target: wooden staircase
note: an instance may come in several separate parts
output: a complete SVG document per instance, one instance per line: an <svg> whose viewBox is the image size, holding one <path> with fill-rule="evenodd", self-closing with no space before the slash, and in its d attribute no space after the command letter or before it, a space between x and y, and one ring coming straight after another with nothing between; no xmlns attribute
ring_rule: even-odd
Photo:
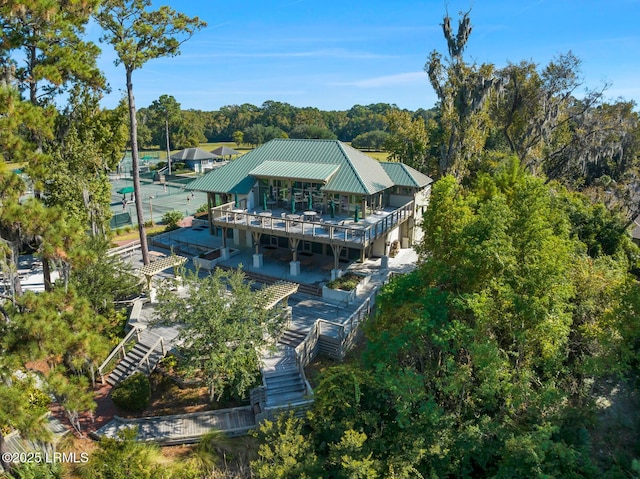
<svg viewBox="0 0 640 479"><path fill-rule="evenodd" d="M127 352L123 359L120 360L115 368L108 377L107 381L110 385L115 386L127 378L138 372L148 375L153 371L161 359L166 355L167 351L163 337L148 330L143 330L133 348Z"/></svg>
<svg viewBox="0 0 640 479"><path fill-rule="evenodd" d="M263 382L266 388L266 399L265 403L267 408L304 401L307 392L305 383L298 370L297 367L293 366L284 370L272 372L264 373L263 378Z"/></svg>
<svg viewBox="0 0 640 479"><path fill-rule="evenodd" d="M278 341L278 345L279 344L290 347L295 349L298 345L302 343L306 336L305 332L298 330L290 329L286 329Z"/></svg>

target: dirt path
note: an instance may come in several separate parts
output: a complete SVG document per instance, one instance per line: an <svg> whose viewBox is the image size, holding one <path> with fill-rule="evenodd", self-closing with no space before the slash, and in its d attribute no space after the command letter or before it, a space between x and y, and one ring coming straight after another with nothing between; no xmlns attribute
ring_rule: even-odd
<svg viewBox="0 0 640 479"><path fill-rule="evenodd" d="M119 414L119 410L112 401L110 394L112 387L107 384L96 389L94 393L94 399L97 405L96 410L92 413L83 413L80 417L80 421L82 434L80 434L73 428L62 407L55 403L53 403L50 409L53 415L58 419L77 437L87 436L91 432L95 431L113 419L114 416Z"/></svg>

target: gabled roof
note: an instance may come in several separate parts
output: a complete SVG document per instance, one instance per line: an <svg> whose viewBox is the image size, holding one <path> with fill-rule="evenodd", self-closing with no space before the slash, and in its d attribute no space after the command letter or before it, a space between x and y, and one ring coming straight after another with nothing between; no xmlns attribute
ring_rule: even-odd
<svg viewBox="0 0 640 479"><path fill-rule="evenodd" d="M183 160L196 160L194 161L220 158L220 156L206 151L199 148L187 148L177 152L170 156L171 159L176 161Z"/></svg>
<svg viewBox="0 0 640 479"><path fill-rule="evenodd" d="M397 162L380 162L381 165L395 184L394 185L421 188L433 182L431 178L424 174L405 164Z"/></svg>
<svg viewBox="0 0 640 479"><path fill-rule="evenodd" d="M302 168L301 164L309 165L309 171L320 168L316 165L334 165L337 169L320 190L352 194L373 194L393 186L393 182L378 161L347 145L335 140L285 139L274 139L222 167L208 173L189 184L187 189L210 192L247 194L257 179L250 173L267 161L278 162L296 163L298 169ZM257 169L259 173L264 173L262 169Z"/></svg>
<svg viewBox="0 0 640 479"><path fill-rule="evenodd" d="M251 176L259 178L292 179L298 181L328 182L331 176L338 170L339 166L335 164L294 162L278 161L267 160L249 172Z"/></svg>
<svg viewBox="0 0 640 479"><path fill-rule="evenodd" d="M211 151L212 154L220 156L228 156L239 155L242 153L238 151L228 147L224 145L218 147Z"/></svg>

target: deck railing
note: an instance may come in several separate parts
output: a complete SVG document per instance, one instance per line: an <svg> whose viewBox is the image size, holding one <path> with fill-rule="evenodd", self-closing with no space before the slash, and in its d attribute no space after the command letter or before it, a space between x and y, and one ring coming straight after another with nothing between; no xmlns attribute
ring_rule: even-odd
<svg viewBox="0 0 640 479"><path fill-rule="evenodd" d="M216 225L234 226L239 225L249 228L277 234L288 233L294 233L310 239L321 238L359 244L363 246L367 245L383 235L398 224L413 215L414 207L414 200L394 210L384 217L373 223L368 223L365 217L358 224L349 218L321 221L305 220L302 213L299 219L292 219L285 213L281 216L265 216L258 212L250 212L236 208L233 202L211 208L210 212L212 222Z"/></svg>
<svg viewBox="0 0 640 479"><path fill-rule="evenodd" d="M149 358L154 351L160 346L163 358L166 354L166 350L163 337L160 335L153 345L145 355L140 360L137 365L135 370L139 370L142 365L145 364L147 369L147 375L150 375L153 369L151 366Z"/></svg>
<svg viewBox="0 0 640 479"><path fill-rule="evenodd" d="M98 373L100 376L102 384L106 384L104 376L109 374L115 365L116 358L120 353L122 359L126 356L127 352L126 345L132 341L135 336L137 342L139 340L142 329L134 326L113 350L105 360L98 368Z"/></svg>
<svg viewBox="0 0 640 479"><path fill-rule="evenodd" d="M106 253L107 256L117 256L115 255L121 256L127 253L133 256L133 253L141 248L140 240L136 240L127 244L109 249Z"/></svg>

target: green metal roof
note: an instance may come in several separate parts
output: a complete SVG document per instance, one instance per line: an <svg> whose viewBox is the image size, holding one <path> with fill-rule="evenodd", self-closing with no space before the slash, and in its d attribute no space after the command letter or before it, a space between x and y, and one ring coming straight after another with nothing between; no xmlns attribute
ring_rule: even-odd
<svg viewBox="0 0 640 479"><path fill-rule="evenodd" d="M274 139L224 166L212 171L190 183L186 188L193 190L222 193L248 194L257 179L250 174L255 170L264 173L263 168L257 169L266 162L295 164L301 169L300 164L313 165L305 174L321 174L320 170L328 167L316 165L333 165L338 168L321 190L349 194L373 194L395 185L379 162L357 150L336 140L284 139ZM321 169L313 173L312 173L317 168Z"/></svg>
<svg viewBox="0 0 640 479"><path fill-rule="evenodd" d="M262 177L280 179L291 179L301 181L306 181L327 182L332 175L336 172L339 166L335 164L294 162L278 161L267 160L249 172L250 175L256 177Z"/></svg>
<svg viewBox="0 0 640 479"><path fill-rule="evenodd" d="M404 186L421 188L433 182L431 178L424 174L405 164L397 162L381 162L380 164L397 186Z"/></svg>

